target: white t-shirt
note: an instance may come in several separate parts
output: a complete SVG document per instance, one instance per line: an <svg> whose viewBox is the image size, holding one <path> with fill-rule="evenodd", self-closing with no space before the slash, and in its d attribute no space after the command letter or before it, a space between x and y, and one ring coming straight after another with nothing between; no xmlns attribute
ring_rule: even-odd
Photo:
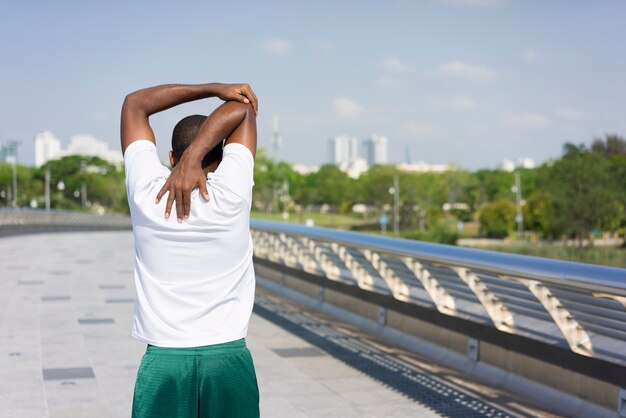
<svg viewBox="0 0 626 418"><path fill-rule="evenodd" d="M230 342L245 337L254 301L255 277L252 260L253 250L249 224L253 181L253 155L245 145L233 143L225 145L222 160L215 172L207 174L207 182L210 199L207 203L199 194L197 189L193 191L189 219L178 224L175 204L168 220L164 216L166 197L155 205L156 196L171 172L160 163L154 143L147 140L137 140L127 147L124 157L126 172L126 184L135 241L135 283L137 295L132 336L151 345L166 347L192 347Z"/></svg>

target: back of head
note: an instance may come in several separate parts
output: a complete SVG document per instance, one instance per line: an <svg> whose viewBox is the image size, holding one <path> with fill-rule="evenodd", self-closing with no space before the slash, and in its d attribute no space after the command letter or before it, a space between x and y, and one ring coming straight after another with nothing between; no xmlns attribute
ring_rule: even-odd
<svg viewBox="0 0 626 418"><path fill-rule="evenodd" d="M172 151L176 162L178 162L182 156L184 152L194 140L202 124L206 121L207 117L202 115L191 115L180 120L173 129L172 138ZM219 142L213 149L206 154L202 162L202 167L204 168L211 165L214 165L213 170L218 165L222 158L222 142Z"/></svg>

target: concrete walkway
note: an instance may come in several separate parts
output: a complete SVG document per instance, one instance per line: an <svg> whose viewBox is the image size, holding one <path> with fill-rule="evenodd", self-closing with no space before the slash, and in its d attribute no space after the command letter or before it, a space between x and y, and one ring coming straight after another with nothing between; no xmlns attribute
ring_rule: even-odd
<svg viewBox="0 0 626 418"><path fill-rule="evenodd" d="M101 232L97 233L67 233L15 236L0 239L0 417L129 417L135 376L145 345L130 338L134 298L132 233L128 232ZM259 289L256 311L251 320L248 341L255 362L261 394L261 409L263 417L427 417L450 416L548 416L529 409L495 406L460 387L442 383L412 369L409 360L403 374L425 388L421 398L382 382L389 381L389 374L377 379L370 371L398 369L397 359L374 353L375 348L359 348L360 340L342 334L341 326L316 322L315 315L298 313L297 308ZM457 414L441 406L437 393L449 398ZM333 348L340 341L354 353L347 358L342 348ZM379 363L391 364L385 369L376 368Z"/></svg>

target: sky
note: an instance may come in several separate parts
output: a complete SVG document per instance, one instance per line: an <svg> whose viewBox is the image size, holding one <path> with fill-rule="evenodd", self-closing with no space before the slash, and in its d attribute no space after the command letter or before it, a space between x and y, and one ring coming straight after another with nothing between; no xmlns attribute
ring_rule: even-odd
<svg viewBox="0 0 626 418"><path fill-rule="evenodd" d="M0 142L21 139L20 162L33 165L33 143L36 132L51 131L66 145L73 134L91 134L119 150L119 112L125 95L140 88L167 83L250 82L260 100L258 146L266 148L270 156L293 163L313 165L327 162L328 139L345 133L363 140L374 132L389 137L389 162L420 161L435 164L455 164L468 169L497 167L502 160L529 157L539 163L560 156L564 142L587 143L610 132L626 136L626 0L516 0L262 1L195 2L179 1L60 1L2 2L0 6ZM173 126L180 118L193 113L209 114L219 103L215 98L180 106L151 117L161 160L166 160ZM271 143L273 115L279 116L283 148L274 151Z"/></svg>

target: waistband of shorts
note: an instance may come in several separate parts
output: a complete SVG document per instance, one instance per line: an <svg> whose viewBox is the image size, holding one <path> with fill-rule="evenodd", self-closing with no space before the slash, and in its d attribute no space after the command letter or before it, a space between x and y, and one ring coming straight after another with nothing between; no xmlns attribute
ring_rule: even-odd
<svg viewBox="0 0 626 418"><path fill-rule="evenodd" d="M162 347L151 345L147 346L146 354L155 355L216 355L246 351L247 349L245 338L241 338L241 339L229 342L211 345L194 347Z"/></svg>

